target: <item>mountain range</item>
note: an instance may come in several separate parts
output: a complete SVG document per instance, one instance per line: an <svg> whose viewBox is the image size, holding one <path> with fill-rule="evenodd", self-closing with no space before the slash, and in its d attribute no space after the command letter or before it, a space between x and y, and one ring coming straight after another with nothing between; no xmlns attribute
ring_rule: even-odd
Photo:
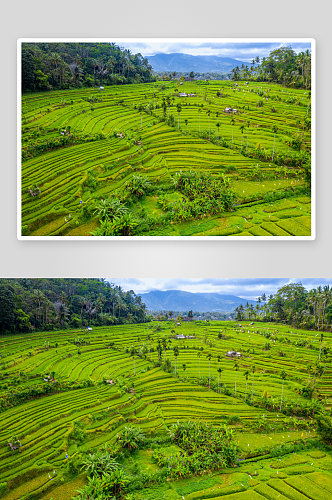
<svg viewBox="0 0 332 500"><path fill-rule="evenodd" d="M241 304L245 306L247 302L251 303L255 306L256 302L245 299L232 295L225 295L217 293L195 293L178 290L170 290L164 291L156 290L145 293L141 293L142 301L146 304L148 311L160 311L164 310L171 311L187 311L191 310L199 312L233 312L235 308Z"/></svg>
<svg viewBox="0 0 332 500"><path fill-rule="evenodd" d="M249 63L229 58L210 55L199 55L195 56L182 53L172 53L168 54L164 53L160 53L152 56L148 56L147 58L154 71L165 71L188 72L192 71L202 73L214 72L221 73L230 73L232 69L238 66L240 67L242 63L245 65Z"/></svg>

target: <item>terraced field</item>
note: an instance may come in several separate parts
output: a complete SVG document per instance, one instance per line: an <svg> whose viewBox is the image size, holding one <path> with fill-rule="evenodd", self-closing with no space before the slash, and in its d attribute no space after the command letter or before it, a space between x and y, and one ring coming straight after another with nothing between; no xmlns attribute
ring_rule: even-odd
<svg viewBox="0 0 332 500"><path fill-rule="evenodd" d="M101 200L124 195L126 184L136 176L144 176L151 184L147 195L138 200L127 196L126 203L137 224L131 235L144 236L311 236L311 197L302 165L310 161L311 147L310 110L308 92L267 84L242 83L237 86L232 82L185 82L181 87L175 81L146 84L107 87L102 91L92 89L57 91L22 96L22 163L21 170L22 234L28 236L89 236L101 225L95 208ZM204 172L218 176L227 175L236 196L232 211L212 215L208 212L198 217L173 220L171 214L160 207L159 198L164 195L171 200L174 195L173 176L180 171ZM230 106L236 109L236 113L228 113L223 110ZM181 97L180 92L189 95Z"/></svg>
<svg viewBox="0 0 332 500"><path fill-rule="evenodd" d="M85 475L72 474L76 456L115 441L116 435L129 425L138 426L151 437L165 436L168 426L178 421L199 420L215 425L226 423L236 431L241 453L240 468L163 484L136 494L135 499L219 498L223 495L228 500L240 498L294 498L330 499L332 456L316 437L315 421L311 418L318 407L330 408L332 367L322 356L320 365L315 368L321 349L331 348L332 334L324 333L324 343L320 345L318 332L305 332L278 325L225 322L207 322L187 323L177 326L170 322L94 328L93 332L78 331L46 332L0 338L1 371L0 388L1 421L0 428L0 497L6 500L41 498L45 500L71 498L86 481ZM144 470L160 470L151 458L152 450L140 450L135 459ZM314 401L304 397L301 390L310 380L316 384ZM230 349L241 353L236 371L234 360L225 355ZM11 451L8 442L21 442L17 450ZM132 462L125 462L123 466L129 470ZM278 464L276 450L283 459ZM193 338L177 339L180 334ZM312 451L320 446L323 451ZM161 346L158 353L158 339Z"/></svg>

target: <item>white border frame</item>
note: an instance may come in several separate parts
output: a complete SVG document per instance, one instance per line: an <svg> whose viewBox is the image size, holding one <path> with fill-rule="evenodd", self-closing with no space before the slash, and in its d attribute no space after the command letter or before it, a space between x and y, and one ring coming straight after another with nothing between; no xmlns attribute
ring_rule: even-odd
<svg viewBox="0 0 332 500"><path fill-rule="evenodd" d="M99 241L118 241L122 240L129 241L141 240L145 241L149 240L193 241L230 241L234 240L245 241L256 241L260 240L271 241L283 240L292 241L315 240L316 236L316 40L312 38L208 38L188 38L183 38L59 38L21 38L17 40L17 239L23 241L35 241L39 240L54 241L65 241L69 240L78 241L86 240ZM178 43L182 42L217 43L225 42L232 43L269 42L279 43L306 42L311 43L311 177L311 236L207 236L22 236L21 231L21 135L21 50L22 43L43 43L73 43L92 42L109 43L113 42L117 44L135 42L148 42L152 43L165 42Z"/></svg>

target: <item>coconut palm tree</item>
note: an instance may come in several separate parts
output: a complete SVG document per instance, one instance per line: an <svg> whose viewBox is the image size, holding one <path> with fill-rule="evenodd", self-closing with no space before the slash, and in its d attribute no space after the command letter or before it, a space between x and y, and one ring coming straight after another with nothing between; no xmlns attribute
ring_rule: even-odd
<svg viewBox="0 0 332 500"><path fill-rule="evenodd" d="M217 137L218 144L219 146L219 131L220 123L218 122L217 121L216 125L218 133L218 139Z"/></svg>
<svg viewBox="0 0 332 500"><path fill-rule="evenodd" d="M235 398L236 396L236 384L237 376L237 372L239 368L239 364L238 366L237 362L235 362L234 366L235 372L236 370L235 383Z"/></svg>
<svg viewBox="0 0 332 500"><path fill-rule="evenodd" d="M324 336L321 332L320 339L320 348L318 361L320 361L322 347L322 343L324 338Z"/></svg>
<svg viewBox="0 0 332 500"><path fill-rule="evenodd" d="M243 137L243 133L245 128L246 127L242 124L239 128L241 132L241 152L242 150L242 145Z"/></svg>
<svg viewBox="0 0 332 500"><path fill-rule="evenodd" d="M199 361L199 381L200 379L200 362L201 352L198 352L197 357L198 355Z"/></svg>
<svg viewBox="0 0 332 500"><path fill-rule="evenodd" d="M131 349L130 353L133 359L134 373L134 377L136 373L135 372L135 359L136 349L132 346L131 345Z"/></svg>
<svg viewBox="0 0 332 500"><path fill-rule="evenodd" d="M280 411L281 411L282 406L283 390L284 381L287 376L286 372L283 370L280 375L282 379L282 390L281 394Z"/></svg>
<svg viewBox="0 0 332 500"><path fill-rule="evenodd" d="M232 150L233 148L233 127L235 123L235 121L233 117L232 117L230 121L230 123L232 126Z"/></svg>
<svg viewBox="0 0 332 500"><path fill-rule="evenodd" d="M219 367L217 370L218 374L218 393L220 393L219 386L219 379L220 375L223 370Z"/></svg>
<svg viewBox="0 0 332 500"><path fill-rule="evenodd" d="M177 103L176 108L177 106L178 118L178 128L179 130L179 126L180 120L179 122L180 114L182 108L180 103Z"/></svg>
<svg viewBox="0 0 332 500"><path fill-rule="evenodd" d="M255 369L255 365L253 365L252 368L251 372L252 370L252 394L251 403L253 403L253 387L254 377Z"/></svg>
<svg viewBox="0 0 332 500"><path fill-rule="evenodd" d="M275 125L273 125L272 130L274 134L273 152L272 157L272 163L273 161L274 152L275 140L275 135L278 131L278 127Z"/></svg>
<svg viewBox="0 0 332 500"><path fill-rule="evenodd" d="M210 362L212 355L210 354L208 354L207 357L209 361L209 389L210 387Z"/></svg>
<svg viewBox="0 0 332 500"><path fill-rule="evenodd" d="M175 360L175 376L176 376L177 360L177 358L179 354L179 348L176 346L174 346L173 349Z"/></svg>
<svg viewBox="0 0 332 500"><path fill-rule="evenodd" d="M250 374L249 370L246 370L243 375L245 376L246 382L246 387L245 396L245 400L246 402L247 387L247 383L249 375Z"/></svg>
<svg viewBox="0 0 332 500"><path fill-rule="evenodd" d="M246 154L248 150L248 133L250 125L250 120L247 120L246 124L247 126L247 139Z"/></svg>
<svg viewBox="0 0 332 500"><path fill-rule="evenodd" d="M209 140L210 138L210 117L211 111L209 110L207 111L208 119L209 134Z"/></svg>
<svg viewBox="0 0 332 500"><path fill-rule="evenodd" d="M141 130L142 128L142 113L144 109L144 107L142 103L140 103L138 107L138 110L141 116Z"/></svg>

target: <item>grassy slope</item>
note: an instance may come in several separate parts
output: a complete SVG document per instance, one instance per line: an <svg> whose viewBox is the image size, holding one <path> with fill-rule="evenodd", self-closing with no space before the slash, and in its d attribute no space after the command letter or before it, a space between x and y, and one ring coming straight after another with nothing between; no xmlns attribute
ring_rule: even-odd
<svg viewBox="0 0 332 500"><path fill-rule="evenodd" d="M278 325L257 323L253 326L243 323L241 328L234 322L188 323L175 328L177 333L195 335L195 339L172 340L172 345L179 345L180 351L177 363L177 378L174 373L175 361L172 350L165 351L172 363L172 374L152 365L158 359L155 351L147 354L147 359L137 357L134 363L127 350L131 345L155 347L159 335L169 335L174 323L161 323L161 332L154 332L156 324L136 325L96 328L88 335L81 331L47 332L0 338L2 379L0 386L0 398L4 398L8 392L42 384L46 374L54 370L56 380L74 382L90 379L94 382L124 377L127 383L134 382L136 396L129 398L128 394L117 387L103 384L69 391L25 402L2 413L0 431L0 481L6 481L11 491L4 499L19 498L23 490L27 492L57 484L66 461L66 452L71 457L78 451L83 451L113 440L116 434L129 422L134 422L148 432L163 433L168 425L177 420L201 419L214 424L225 421L230 415L237 415L242 420L233 426L237 431L239 444L245 454L261 447L303 440L316 435L313 428L296 431L288 430L259 434L253 432L253 424L264 413L272 425L288 421L279 409L281 385L280 371L285 370L287 375L283 391L283 401L297 401L297 390L308 378L307 367L314 364L318 356L317 332L305 332ZM272 412L246 404L245 397L251 399L252 388L255 400L265 391L276 401L276 410ZM328 363L324 374L318 381L317 389L321 397L331 397L331 367ZM236 379L236 399L234 361L226 358L225 353L231 349L246 352ZM73 429L73 421L79 419L84 423L86 439L81 445L69 437ZM228 386L231 395L217 394L217 369L220 365L223 371L219 382ZM15 434L22 441L22 448L13 455L6 444ZM79 335L91 343L80 347L81 354L72 342ZM243 373L254 365L256 369L254 380L250 377L247 383ZM279 340L275 343L261 334L277 333ZM311 349L299 347L295 343L304 339L308 341ZM324 343L329 347L332 336L326 333ZM286 336L293 341L294 345L280 342ZM57 470L52 483L48 483L48 475ZM214 390L207 388L209 376ZM270 350L263 350L266 343L272 344ZM199 359L197 353L202 346L204 351ZM207 357L208 352L212 354L210 366ZM49 341L51 346L47 349L44 343ZM219 340L218 333L226 337ZM286 355L280 358L279 350ZM190 478L185 484L192 485ZM113 348L108 347L114 341Z"/></svg>
<svg viewBox="0 0 332 500"><path fill-rule="evenodd" d="M300 130L297 121L306 117L306 92L298 90L285 90L278 85L250 84L251 93L244 84L236 91L230 87L230 82L216 82L205 84L185 83L184 91L195 92L197 97L179 98L175 94L176 82L168 82L164 90L161 84L153 84L107 87L104 92L88 89L27 95L22 98L23 148L27 149L32 144L61 137L59 127L71 127L71 133L85 135L103 133L108 139L64 147L24 161L22 165L22 224L28 226L27 235L89 235L96 225L82 222L75 226L81 199L89 206L97 197L104 197L123 186L135 174L146 175L150 180L165 183L178 170L201 169L216 174L228 171L240 203L283 189L292 189L303 184L303 175L295 169L282 169L268 159L253 159L241 154L241 144L244 152L259 145L272 155L273 146L276 153L289 151L289 139L303 133L304 147L310 151L310 132ZM254 222L256 231L242 231L243 235L308 235L310 228L290 224L271 233L258 222ZM162 99L171 96L171 107L165 112L176 117L176 127L171 127L159 121L163 114L161 107ZM89 169L96 173L98 184L96 189L91 190L84 184ZM147 105L151 102L152 114L143 113L142 128L140 115L134 107L140 102ZM231 117L222 110L230 105L239 109L233 127L230 121ZM32 198L28 190L35 182L42 191L38 198ZM178 130L176 105L180 101L182 105L181 126ZM190 235L203 235L196 231L197 221L188 222ZM142 137L138 147L127 140L129 134ZM267 97L263 107L257 107L262 89ZM154 216L157 212L146 203L147 215ZM153 234L173 235L171 228ZM293 96L301 105L286 103ZM279 128L275 138L271 129L276 124ZM226 234L238 234L237 228L231 228ZM217 99L216 94L220 88L225 96ZM173 233L182 236L180 224ZM127 137L114 137L113 132L120 132ZM91 104L85 100L90 97L99 101ZM206 138L198 137L199 130L207 134ZM257 166L258 174L253 178L253 169ZM240 128L241 124L246 127L242 135ZM218 133L216 123L220 124ZM222 145L223 139L228 147Z"/></svg>

